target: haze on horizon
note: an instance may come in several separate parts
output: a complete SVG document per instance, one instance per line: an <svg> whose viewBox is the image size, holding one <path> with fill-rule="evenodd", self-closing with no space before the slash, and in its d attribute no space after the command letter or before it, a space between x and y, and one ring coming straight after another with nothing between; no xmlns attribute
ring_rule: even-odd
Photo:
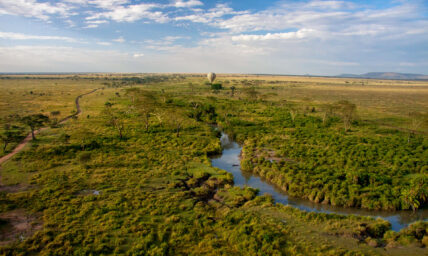
<svg viewBox="0 0 428 256"><path fill-rule="evenodd" d="M383 0L323 1L319 0L299 1L258 1L254 0L240 1L168 0L158 1L112 0L67 0L57 1L35 0L0 0L0 72L196 72L294 74L333 75L344 73L361 73L383 71L426 74L428 69L428 2L423 0Z"/></svg>

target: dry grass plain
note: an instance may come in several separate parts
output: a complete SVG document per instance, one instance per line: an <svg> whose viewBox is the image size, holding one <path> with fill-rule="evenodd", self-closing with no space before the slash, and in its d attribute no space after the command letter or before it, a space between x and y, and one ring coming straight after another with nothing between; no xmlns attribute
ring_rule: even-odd
<svg viewBox="0 0 428 256"><path fill-rule="evenodd" d="M414 112L427 113L428 109L428 81L379 80L371 79L363 79L316 77L280 76L240 76L218 75L218 81L223 82L229 80L233 84L241 84L243 80L252 81L269 100L278 100L296 101L308 104L319 105L325 103L333 103L342 100L347 100L357 105L359 117L364 120L368 120L374 122L379 125L409 129L411 128L409 113ZM416 129L420 131L427 132L428 126L426 123Z"/></svg>
<svg viewBox="0 0 428 256"><path fill-rule="evenodd" d="M377 124L405 129L411 129L409 113L414 112L426 113L428 109L428 81L411 81L318 77L291 76L250 75L218 74L216 82L222 83L227 90L232 86L237 87L236 96L241 96L243 88L255 86L264 99L271 101L284 101L299 102L314 106L326 103L332 103L342 100L347 100L357 105L359 117L364 120L369 120ZM0 76L0 120L9 115L14 114L24 115L30 113L42 113L48 115L53 111L61 111L58 120L68 115L75 110L74 102L75 96L95 88L104 87L105 78L142 77L152 74L84 74L79 76L61 75L34 75L30 76L20 75L10 76ZM211 92L202 86L206 81L205 74L181 74L186 79L177 79L178 82L155 86L177 93L193 93L210 95ZM428 125L420 125L417 130L427 132ZM226 96L231 93L226 90L222 93ZM38 79L25 79L26 77L36 78ZM190 89L189 83L193 84ZM13 79L3 79L6 77Z"/></svg>

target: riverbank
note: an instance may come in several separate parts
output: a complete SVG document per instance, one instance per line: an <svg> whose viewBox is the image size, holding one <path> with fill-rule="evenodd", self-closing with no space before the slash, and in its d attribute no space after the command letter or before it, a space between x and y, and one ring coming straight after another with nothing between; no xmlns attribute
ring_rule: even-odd
<svg viewBox="0 0 428 256"><path fill-rule="evenodd" d="M242 151L242 146L230 139L227 134L223 133L220 139L223 148L222 155L212 158L212 165L219 168L227 171L233 174L234 178L234 185L241 187L250 187L258 189L260 195L267 194L271 195L276 203L280 203L285 205L289 205L308 212L325 213L332 213L346 215L354 214L352 215L366 216L376 218L381 218L391 223L391 229L397 232L417 221L423 221L428 219L428 211L424 209L418 210L416 212L408 211L371 211L362 209L338 207L327 205L313 203L308 200L298 199L289 197L286 192L282 190L270 182L261 177L249 172L245 172L241 170L240 156Z"/></svg>

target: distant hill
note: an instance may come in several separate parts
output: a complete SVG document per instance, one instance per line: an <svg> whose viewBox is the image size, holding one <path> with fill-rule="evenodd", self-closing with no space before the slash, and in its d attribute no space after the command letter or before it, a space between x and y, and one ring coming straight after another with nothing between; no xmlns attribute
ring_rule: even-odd
<svg viewBox="0 0 428 256"><path fill-rule="evenodd" d="M369 72L371 73L360 74L362 75L350 74L342 74L338 76L340 77L353 78L359 78L378 79L383 79L404 80L428 80L428 75L418 74L403 73L389 72Z"/></svg>

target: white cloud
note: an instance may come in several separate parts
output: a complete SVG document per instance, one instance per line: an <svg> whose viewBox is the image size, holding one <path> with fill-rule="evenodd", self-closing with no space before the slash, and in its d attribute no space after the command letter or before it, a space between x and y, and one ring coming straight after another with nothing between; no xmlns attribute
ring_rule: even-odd
<svg viewBox="0 0 428 256"><path fill-rule="evenodd" d="M0 37L1 39L18 40L57 40L69 42L77 42L77 40L73 38L69 37L57 36L51 36L31 35L19 33L9 32L0 32Z"/></svg>
<svg viewBox="0 0 428 256"><path fill-rule="evenodd" d="M426 5L421 1L396 1L389 3L389 7L380 7L369 3L365 5L349 1L323 1L319 0L293 1L279 0L274 5L261 10L238 11L225 4L218 4L210 9L198 3L203 1L175 0L162 1L149 0L142 2L131 0L66 0L63 6L52 0L25 1L0 0L0 14L12 13L28 17L35 17L49 21L50 17L67 17L64 22L70 20L87 28L95 28L102 24L117 22L135 22L132 29L144 23L171 23L160 27L171 26L165 32L172 31L177 26L185 27L189 37L182 33L178 36L164 36L160 33L137 35L115 33L112 27L112 38L125 34L127 39L120 37L113 40L105 38L106 34L94 34L95 39L91 39L93 49L48 47L44 48L6 47L0 48L0 70L9 70L13 69L35 71L49 66L68 71L74 69L93 71L97 63L106 61L99 68L103 71L151 71L194 72L212 70L220 72L289 73L302 74L306 73L319 74L360 73L382 69L395 71L399 69L422 73L428 71L428 51L426 47L428 40L428 19L426 15ZM39 36L7 32L3 32L1 38L13 40L53 40L69 42L67 37L43 35ZM132 49L127 52L107 51L109 45L119 46L115 43L136 43L144 54ZM38 9L15 7L24 3L32 3ZM79 60L71 55L74 50L77 56L88 55L82 59L83 66L79 64ZM42 6L61 8L64 12L54 9L50 11ZM125 24L121 24L121 32L129 32ZM79 16L74 17L70 11L79 11ZM32 58L38 57L47 62L41 63ZM12 63L10 68L5 66L8 62ZM5 2L12 3L5 7ZM39 57L43 54L52 55ZM58 22L58 28L63 22ZM13 58L12 53L18 57ZM116 64L122 62L123 66ZM186 65L181 64L186 60ZM107 25L102 27L108 29Z"/></svg>
<svg viewBox="0 0 428 256"><path fill-rule="evenodd" d="M133 56L135 58L140 58L144 56L144 54L142 53L134 53Z"/></svg>
<svg viewBox="0 0 428 256"><path fill-rule="evenodd" d="M295 32L277 33L269 33L262 35L247 35L243 34L243 35L232 36L232 41L247 41L270 40L291 39L302 39L306 37L311 34L314 34L315 31L311 29L302 29Z"/></svg>
<svg viewBox="0 0 428 256"><path fill-rule="evenodd" d="M182 39L188 38L190 37L176 36L167 36L162 39L168 42L172 42Z"/></svg>
<svg viewBox="0 0 428 256"><path fill-rule="evenodd" d="M69 19L64 21L67 25L68 24L69 27L75 27L76 26L75 22Z"/></svg>
<svg viewBox="0 0 428 256"><path fill-rule="evenodd" d="M274 8L253 12L237 12L225 5L218 5L217 11L199 12L185 16L176 17L175 20L189 21L193 22L202 23L225 30L233 34L238 33L262 31L271 31L271 34L278 34L285 30L301 30L305 28L310 28L317 31L319 36L326 38L331 38L345 36L379 36L390 37L395 35L404 37L407 34L412 33L419 34L428 33L428 20L421 13L424 9L419 5L414 3L404 2L398 5L392 7L380 9L371 9L366 6L358 6L354 3L345 1L324 1L317 0L306 2L281 2ZM272 37L256 37L252 36L247 38L259 39Z"/></svg>
<svg viewBox="0 0 428 256"><path fill-rule="evenodd" d="M120 43L124 43L126 41L121 35L119 38L112 40L112 41Z"/></svg>
<svg viewBox="0 0 428 256"><path fill-rule="evenodd" d="M315 1L308 2L305 6L304 4L305 7L310 8L330 9L350 8L356 7L355 6L353 3L344 1L328 1L322 0L324 1L319 0L315 0Z"/></svg>
<svg viewBox="0 0 428 256"><path fill-rule="evenodd" d="M71 4L75 4L84 5L88 3L88 0L64 0L64 2L71 3Z"/></svg>
<svg viewBox="0 0 428 256"><path fill-rule="evenodd" d="M204 4L200 1L196 0L182 1L184 0L177 0L179 1L175 1L174 6L178 8L187 8L196 6L200 6Z"/></svg>
<svg viewBox="0 0 428 256"><path fill-rule="evenodd" d="M106 20L90 20L86 21L86 23L93 24L101 24L108 23L108 21Z"/></svg>
<svg viewBox="0 0 428 256"><path fill-rule="evenodd" d="M96 28L100 25L96 24L90 24L84 27L82 27L86 29L91 28Z"/></svg>
<svg viewBox="0 0 428 256"><path fill-rule="evenodd" d="M101 24L103 24L110 23L106 20L86 20L86 24L89 24L83 28L96 28Z"/></svg>
<svg viewBox="0 0 428 256"><path fill-rule="evenodd" d="M105 46L109 46L112 44L109 42L97 42L98 45Z"/></svg>
<svg viewBox="0 0 428 256"><path fill-rule="evenodd" d="M35 0L0 0L0 14L17 15L27 17L32 17L47 21L50 15L54 15L55 14L65 16L69 16L69 10L72 8L63 3L52 4L48 2L44 2L40 3Z"/></svg>
<svg viewBox="0 0 428 256"><path fill-rule="evenodd" d="M114 9L123 5L129 3L129 0L88 0L87 3L97 6L99 8L106 9L110 9L108 10Z"/></svg>
<svg viewBox="0 0 428 256"><path fill-rule="evenodd" d="M137 4L139 5L118 6L115 8L106 12L100 12L86 18L88 20L96 20L101 18L105 18L113 20L117 22L134 22L141 19L147 19L155 21L159 23L166 23L169 19L167 15L159 11L153 11L154 7L155 8L161 7L156 4Z"/></svg>
<svg viewBox="0 0 428 256"><path fill-rule="evenodd" d="M245 14L248 12L244 11L235 11L226 4L217 4L215 8L209 9L208 11L204 12L205 11L193 10L197 13L189 15L175 17L176 22L177 21L189 21L197 23L206 23L213 24L221 18L221 17L229 15L234 15Z"/></svg>
<svg viewBox="0 0 428 256"><path fill-rule="evenodd" d="M165 37L164 37L160 40L145 40L143 45L145 48L154 50L159 51L176 51L182 48L182 46L176 43L177 40L184 39L188 39L191 37L179 36L167 36Z"/></svg>
<svg viewBox="0 0 428 256"><path fill-rule="evenodd" d="M97 8L103 9L107 9L109 10L114 9L119 6L121 6L130 2L129 0L62 0L65 2L82 6L94 6Z"/></svg>

